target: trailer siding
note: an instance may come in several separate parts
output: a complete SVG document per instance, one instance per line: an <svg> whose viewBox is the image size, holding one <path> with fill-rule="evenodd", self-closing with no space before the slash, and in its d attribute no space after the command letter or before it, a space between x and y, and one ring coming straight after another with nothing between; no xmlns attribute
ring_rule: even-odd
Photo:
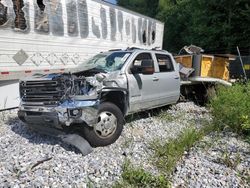
<svg viewBox="0 0 250 188"><path fill-rule="evenodd" d="M62 69L70 69L83 62L90 57L102 51L106 51L112 49L123 49L129 47L135 47L149 49L156 47L162 48L164 24L158 21L122 8L101 1L85 0L43 0L45 7L41 9L41 5L38 5L36 0L2 0L1 3L7 10L7 20L0 24L0 72L9 72L9 76L0 74L0 80L16 79L25 74L25 71L41 71L48 69L52 72L56 72ZM12 58L21 50L27 55L27 59L18 57L18 62ZM22 7L18 15L15 4Z"/></svg>

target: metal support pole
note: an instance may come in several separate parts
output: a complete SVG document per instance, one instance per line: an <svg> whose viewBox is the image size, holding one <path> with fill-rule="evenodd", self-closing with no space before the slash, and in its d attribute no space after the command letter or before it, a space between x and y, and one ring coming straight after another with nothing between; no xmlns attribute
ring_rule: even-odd
<svg viewBox="0 0 250 188"><path fill-rule="evenodd" d="M247 76L245 71L243 62L241 56L240 51L238 46L237 45L237 49L239 57L241 64L244 76L245 80L246 82L247 80Z"/></svg>

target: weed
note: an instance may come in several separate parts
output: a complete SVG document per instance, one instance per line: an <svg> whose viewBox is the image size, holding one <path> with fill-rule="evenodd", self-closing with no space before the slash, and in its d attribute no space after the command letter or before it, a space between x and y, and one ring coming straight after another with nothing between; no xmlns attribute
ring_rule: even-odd
<svg viewBox="0 0 250 188"><path fill-rule="evenodd" d="M114 188L133 187L144 188L148 187L161 188L168 188L170 187L170 183L169 182L163 175L157 176L155 176L144 170L140 168L134 168L128 160L126 160L123 166L122 181L115 183L116 184L112 187Z"/></svg>
<svg viewBox="0 0 250 188"><path fill-rule="evenodd" d="M170 122L174 120L174 117L170 115L167 111L162 111L158 116L159 118L168 122Z"/></svg>
<svg viewBox="0 0 250 188"><path fill-rule="evenodd" d="M248 134L244 140L246 140L244 141L250 144L250 134L249 135Z"/></svg>
<svg viewBox="0 0 250 188"><path fill-rule="evenodd" d="M130 138L125 138L125 140L122 144L122 148L129 148L130 146L133 142L133 138L132 137Z"/></svg>
<svg viewBox="0 0 250 188"><path fill-rule="evenodd" d="M178 138L172 139L165 143L160 143L159 139L154 141L150 144L151 149L155 152L154 153L153 159L155 164L158 169L168 176L172 173L175 167L177 162L180 160L184 153L186 151L190 150L190 149L195 143L203 138L203 136L208 134L216 129L217 128L213 125L208 125L201 128L203 129L198 130L191 128L186 129Z"/></svg>
<svg viewBox="0 0 250 188"><path fill-rule="evenodd" d="M89 188L94 188L95 186L94 187L94 183L87 175L87 183L86 187Z"/></svg>
<svg viewBox="0 0 250 188"><path fill-rule="evenodd" d="M174 121L174 120L182 118L185 114L184 112L179 112L178 114L172 115L168 113L170 112L162 110L157 116L158 118L165 121L170 122Z"/></svg>
<svg viewBox="0 0 250 188"><path fill-rule="evenodd" d="M222 163L228 167L232 168L233 167L233 163L232 160L231 160L228 152L224 152L222 156Z"/></svg>
<svg viewBox="0 0 250 188"><path fill-rule="evenodd" d="M161 170L164 174L170 175L176 165L177 161L179 161L185 151L189 150L197 140L201 140L202 134L194 129L187 129L176 139L171 139L169 142L162 144L158 141L156 141L152 142L150 146L154 151L154 161L157 168Z"/></svg>
<svg viewBox="0 0 250 188"><path fill-rule="evenodd" d="M234 168L235 168L240 164L242 160L240 154L237 152L234 164Z"/></svg>
<svg viewBox="0 0 250 188"><path fill-rule="evenodd" d="M237 153L234 159L232 158L230 158L230 156L228 152L227 151L222 154L221 163L225 165L230 168L235 169L236 169L236 168L241 162L241 157L239 153Z"/></svg>
<svg viewBox="0 0 250 188"><path fill-rule="evenodd" d="M237 133L248 135L250 135L250 102L249 98L250 94L250 83L246 84L235 84L234 86L230 87L220 87L218 88L216 97L212 98L210 102L211 110L213 117L214 123L218 126L223 129L227 126Z"/></svg>
<svg viewBox="0 0 250 188"><path fill-rule="evenodd" d="M245 179L249 186L250 182L250 176L246 177L245 178Z"/></svg>

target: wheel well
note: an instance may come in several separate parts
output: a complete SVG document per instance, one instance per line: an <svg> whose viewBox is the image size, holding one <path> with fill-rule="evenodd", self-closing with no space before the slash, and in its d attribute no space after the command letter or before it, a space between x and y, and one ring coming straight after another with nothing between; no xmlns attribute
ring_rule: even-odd
<svg viewBox="0 0 250 188"><path fill-rule="evenodd" d="M121 111L125 116L127 109L127 99L126 92L122 91L109 91L107 92L103 92L101 95L101 102L110 102L116 105Z"/></svg>
<svg viewBox="0 0 250 188"><path fill-rule="evenodd" d="M214 84L212 83L199 83L201 84L189 85L185 85L181 87L181 93L185 98L190 100L198 104L203 105L208 102L210 93L208 92L212 92L208 90L211 88L214 88Z"/></svg>

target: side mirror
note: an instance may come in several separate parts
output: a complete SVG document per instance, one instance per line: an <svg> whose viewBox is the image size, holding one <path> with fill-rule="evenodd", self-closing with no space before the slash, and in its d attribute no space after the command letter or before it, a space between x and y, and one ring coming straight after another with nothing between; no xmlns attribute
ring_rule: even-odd
<svg viewBox="0 0 250 188"><path fill-rule="evenodd" d="M149 75L154 73L154 64L153 60L142 60L141 65L141 70L142 74L144 74Z"/></svg>

